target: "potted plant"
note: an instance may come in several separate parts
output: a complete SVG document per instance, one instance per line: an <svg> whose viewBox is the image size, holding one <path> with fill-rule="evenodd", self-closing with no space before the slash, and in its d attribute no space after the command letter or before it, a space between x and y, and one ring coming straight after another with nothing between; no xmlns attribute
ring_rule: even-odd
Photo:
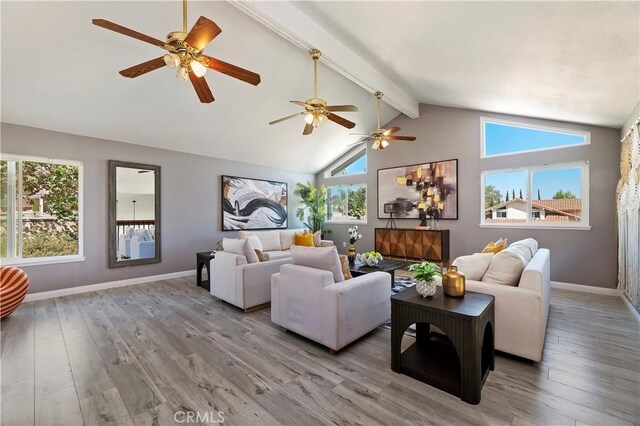
<svg viewBox="0 0 640 426"><path fill-rule="evenodd" d="M322 186L318 189L309 182L305 184L301 183L297 183L294 189L294 194L300 198L304 206L299 208L296 213L297 218L313 233L317 231L322 232L327 212L327 190L325 186ZM307 213L306 222L305 221L305 213Z"/></svg>
<svg viewBox="0 0 640 426"><path fill-rule="evenodd" d="M416 283L416 289L419 294L424 297L429 297L434 295L436 291L435 276L442 276L436 264L425 261L419 264L413 264L409 267L409 271L411 272Z"/></svg>
<svg viewBox="0 0 640 426"><path fill-rule="evenodd" d="M348 230L349 236L348 259L350 263L354 263L356 254L355 247L355 243L360 240L363 236L358 233L358 226L354 225L353 227L349 227Z"/></svg>

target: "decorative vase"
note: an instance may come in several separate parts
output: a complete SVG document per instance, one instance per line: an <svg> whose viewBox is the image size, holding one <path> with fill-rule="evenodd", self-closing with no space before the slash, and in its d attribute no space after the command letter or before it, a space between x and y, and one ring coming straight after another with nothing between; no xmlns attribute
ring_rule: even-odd
<svg viewBox="0 0 640 426"><path fill-rule="evenodd" d="M463 273L459 271L456 266L451 266L447 272L443 274L442 278L442 282L443 290L444 295L451 297L464 297L465 293L465 277Z"/></svg>
<svg viewBox="0 0 640 426"><path fill-rule="evenodd" d="M348 251L348 259L349 263L353 263L355 262L356 254L356 250L354 245L353 244L349 244Z"/></svg>
<svg viewBox="0 0 640 426"><path fill-rule="evenodd" d="M436 291L436 285L435 280L429 281L425 281L417 280L416 283L416 289L419 294L423 297L430 297L434 295Z"/></svg>

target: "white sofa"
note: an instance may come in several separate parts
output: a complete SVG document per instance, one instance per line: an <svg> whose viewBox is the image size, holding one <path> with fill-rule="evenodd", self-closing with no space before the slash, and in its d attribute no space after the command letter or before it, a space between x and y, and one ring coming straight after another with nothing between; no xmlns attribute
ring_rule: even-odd
<svg viewBox="0 0 640 426"><path fill-rule="evenodd" d="M291 264L281 266L280 271L271 277L271 317L273 322L287 329L324 345L333 353L385 323L391 316L390 298L391 275L383 272L376 272L339 282L335 282L333 273L327 270Z"/></svg>
<svg viewBox="0 0 640 426"><path fill-rule="evenodd" d="M268 306L271 300L271 275L278 272L281 266L291 262L291 257L256 263L248 263L247 258L242 255L218 251L212 261L212 278L210 282L210 294L216 297L243 309L248 312Z"/></svg>
<svg viewBox="0 0 640 426"><path fill-rule="evenodd" d="M263 248L262 252L266 260L273 260L287 258L291 258L290 247L295 243L295 233L301 233L305 232L305 229L285 229L281 230L257 231L239 231L237 238L241 239L246 238L251 235L256 235L262 244ZM333 245L333 242L328 240L321 240L320 245L324 247Z"/></svg>
<svg viewBox="0 0 640 426"><path fill-rule="evenodd" d="M525 267L516 286L505 285L466 279L466 290L493 295L495 299L495 346L498 350L535 361L541 361L544 346L550 299L550 253L549 249L539 248ZM441 285L441 278L436 281ZM465 272L459 265L460 271ZM452 264L456 264L457 259Z"/></svg>

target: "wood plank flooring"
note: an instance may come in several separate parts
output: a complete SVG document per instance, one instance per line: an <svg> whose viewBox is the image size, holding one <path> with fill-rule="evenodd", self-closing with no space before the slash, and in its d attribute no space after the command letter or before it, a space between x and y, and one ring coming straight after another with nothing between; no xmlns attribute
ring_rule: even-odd
<svg viewBox="0 0 640 426"><path fill-rule="evenodd" d="M175 412L222 412L226 424L256 425L375 424L465 424L623 425L640 423L640 328L619 298L558 290L553 291L544 357L537 365L499 355L482 392L482 403L475 407L420 382L390 371L390 331L381 327L333 356L327 349L271 324L269 309L247 314L214 298L195 285L194 279L183 278L23 304L13 315L1 322L1 425L175 424Z"/></svg>

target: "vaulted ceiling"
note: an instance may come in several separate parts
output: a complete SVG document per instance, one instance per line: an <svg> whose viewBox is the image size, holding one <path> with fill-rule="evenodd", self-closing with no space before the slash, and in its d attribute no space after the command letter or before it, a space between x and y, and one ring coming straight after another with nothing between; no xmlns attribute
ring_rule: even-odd
<svg viewBox="0 0 640 426"><path fill-rule="evenodd" d="M317 172L342 153L354 139L346 129L327 122L309 137L302 136L302 119L269 126L267 122L300 110L288 100L304 100L312 96L312 64L303 46L325 48L329 66L320 63L320 95L333 104L356 104L361 112L343 115L358 124L354 131L365 134L375 126L375 103L370 90L389 88L389 105L383 104L382 122L390 121L401 110L411 116L420 102L607 126L620 127L640 96L640 23L638 2L402 2L394 1L294 2L287 5L303 15L277 16L275 25L249 17L241 9L270 5L260 2L233 5L225 2L189 2L189 25L202 15L214 20L224 30L205 52L261 74L262 82L257 88L212 71L206 74L216 101L208 106L199 103L191 85L176 79L168 67L134 79L123 79L117 71L163 54L160 49L91 25L91 18L104 18L163 40L167 32L181 29L181 2L1 2L2 121L41 128L307 172ZM313 40L294 26L304 14L314 26ZM325 44L321 34L332 34Z"/></svg>

